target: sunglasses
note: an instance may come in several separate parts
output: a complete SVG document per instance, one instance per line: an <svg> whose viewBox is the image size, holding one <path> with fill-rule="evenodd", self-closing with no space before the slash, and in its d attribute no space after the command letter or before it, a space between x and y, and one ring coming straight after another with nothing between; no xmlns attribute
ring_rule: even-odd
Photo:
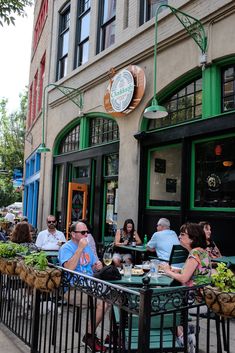
<svg viewBox="0 0 235 353"><path fill-rule="evenodd" d="M74 231L74 233L79 233L83 235L88 234L88 231L84 231L86 230L82 231Z"/></svg>
<svg viewBox="0 0 235 353"><path fill-rule="evenodd" d="M56 223L56 221L47 221L48 224Z"/></svg>

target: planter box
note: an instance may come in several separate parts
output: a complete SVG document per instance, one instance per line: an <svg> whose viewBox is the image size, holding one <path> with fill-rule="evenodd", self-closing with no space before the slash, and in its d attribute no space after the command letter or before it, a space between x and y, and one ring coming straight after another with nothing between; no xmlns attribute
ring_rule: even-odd
<svg viewBox="0 0 235 353"><path fill-rule="evenodd" d="M205 301L207 305L212 311L221 316L228 318L234 318L235 316L235 293L222 292L218 289L215 287L207 286L203 289L204 293Z"/></svg>
<svg viewBox="0 0 235 353"><path fill-rule="evenodd" d="M16 275L17 273L16 274L17 259L9 259L1 257L0 258L0 272L4 273L2 274L12 275Z"/></svg>
<svg viewBox="0 0 235 353"><path fill-rule="evenodd" d="M16 271L18 275L19 273L20 278L25 282L31 287L33 287L43 292L50 292L59 287L61 282L61 271L55 268L49 268L49 266L46 270L42 271L36 269L30 266L25 265L24 261L20 261L17 265L17 269Z"/></svg>

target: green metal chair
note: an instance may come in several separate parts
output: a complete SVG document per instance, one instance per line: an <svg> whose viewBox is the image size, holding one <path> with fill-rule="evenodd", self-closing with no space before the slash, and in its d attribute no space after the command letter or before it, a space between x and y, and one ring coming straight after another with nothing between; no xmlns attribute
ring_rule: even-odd
<svg viewBox="0 0 235 353"><path fill-rule="evenodd" d="M177 264L185 262L188 256L188 250L183 247L180 245L173 245L169 260L169 265Z"/></svg>

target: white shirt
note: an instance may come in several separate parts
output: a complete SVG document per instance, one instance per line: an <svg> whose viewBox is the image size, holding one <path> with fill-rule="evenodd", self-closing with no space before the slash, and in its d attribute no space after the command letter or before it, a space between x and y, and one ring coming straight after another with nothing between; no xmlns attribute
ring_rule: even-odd
<svg viewBox="0 0 235 353"><path fill-rule="evenodd" d="M5 215L4 219L12 223L14 223L15 217L15 215L13 213L9 212Z"/></svg>
<svg viewBox="0 0 235 353"><path fill-rule="evenodd" d="M48 229L45 230L40 232L38 235L35 243L37 247L42 249L45 250L59 250L60 246L59 247L58 241L66 242L65 236L64 235L61 231L57 230L53 234L48 231Z"/></svg>

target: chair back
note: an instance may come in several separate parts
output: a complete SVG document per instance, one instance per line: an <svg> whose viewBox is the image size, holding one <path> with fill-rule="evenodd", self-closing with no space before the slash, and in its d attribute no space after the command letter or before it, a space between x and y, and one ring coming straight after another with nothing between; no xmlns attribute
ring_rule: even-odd
<svg viewBox="0 0 235 353"><path fill-rule="evenodd" d="M183 247L180 245L173 245L169 260L169 265L175 264L178 263L184 263L186 260L188 256L188 250Z"/></svg>

